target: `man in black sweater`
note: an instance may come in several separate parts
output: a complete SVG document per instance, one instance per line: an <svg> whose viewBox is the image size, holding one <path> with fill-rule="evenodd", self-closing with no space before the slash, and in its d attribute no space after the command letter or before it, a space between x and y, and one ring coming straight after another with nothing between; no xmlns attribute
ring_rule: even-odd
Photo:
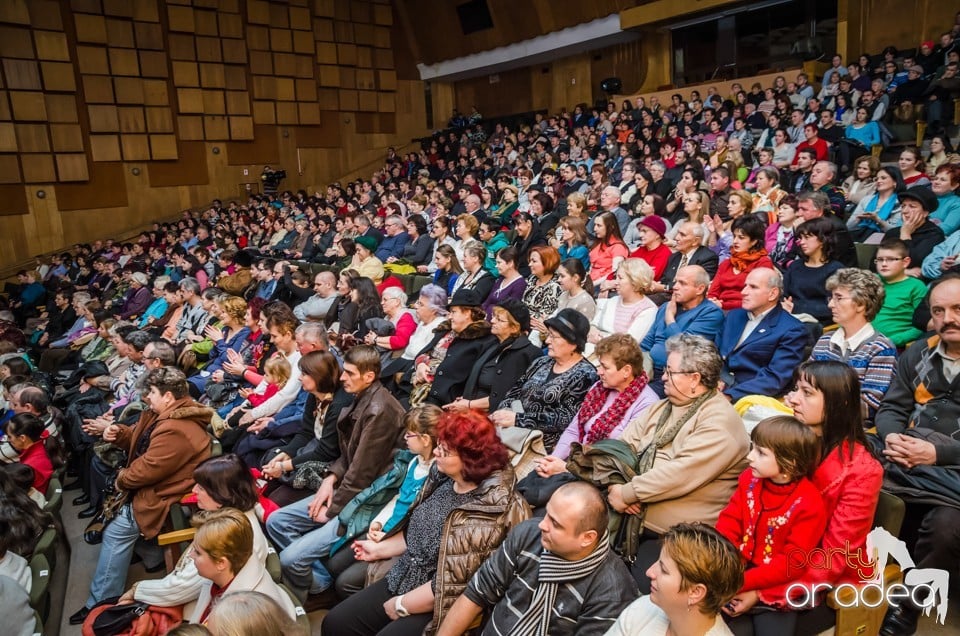
<svg viewBox="0 0 960 636"><path fill-rule="evenodd" d="M916 578L924 567L956 572L960 562L960 509L956 508L955 486L960 480L960 442L957 438L960 409L960 318L960 274L950 273L934 282L928 295L935 337L915 342L899 359L897 373L876 415L875 422L884 447L885 485L896 493L929 492L925 500L944 502L936 504L911 503L924 497L908 497L908 518L920 520L916 543L911 552L915 560ZM931 604L938 600L917 590L912 599L889 608L879 633L883 636L909 635L915 633L921 608L914 603ZM912 580L908 568L906 581Z"/></svg>

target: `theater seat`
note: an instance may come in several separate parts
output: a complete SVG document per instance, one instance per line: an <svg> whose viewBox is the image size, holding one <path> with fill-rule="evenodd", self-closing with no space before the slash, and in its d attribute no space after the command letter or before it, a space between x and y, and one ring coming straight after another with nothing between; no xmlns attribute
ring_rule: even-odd
<svg viewBox="0 0 960 636"><path fill-rule="evenodd" d="M885 600L876 607L852 606L859 594L848 587L828 594L827 605L836 611L836 622L833 630L822 633L818 636L829 634L836 636L863 636L877 634L884 618L888 605ZM905 502L896 496L881 490L874 519L874 527L882 527L894 536L898 536L905 516ZM884 590L896 583L902 583L903 576L900 566L895 563L890 563L884 568L883 578ZM873 604L875 599L867 599Z"/></svg>

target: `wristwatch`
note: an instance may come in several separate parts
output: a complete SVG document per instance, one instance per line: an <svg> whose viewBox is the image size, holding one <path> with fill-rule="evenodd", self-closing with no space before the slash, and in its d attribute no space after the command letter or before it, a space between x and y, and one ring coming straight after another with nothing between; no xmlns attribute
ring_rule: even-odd
<svg viewBox="0 0 960 636"><path fill-rule="evenodd" d="M406 617L410 615L409 611L403 606L402 601L403 596L401 595L395 598L395 611L399 617Z"/></svg>

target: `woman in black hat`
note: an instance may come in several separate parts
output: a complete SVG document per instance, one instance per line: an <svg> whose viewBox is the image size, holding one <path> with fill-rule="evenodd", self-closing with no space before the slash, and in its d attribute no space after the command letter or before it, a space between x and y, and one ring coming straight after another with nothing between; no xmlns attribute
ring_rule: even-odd
<svg viewBox="0 0 960 636"><path fill-rule="evenodd" d="M551 450L568 423L572 420L588 390L598 380L597 369L582 356L590 326L585 316L572 309L564 309L546 321L548 355L535 360L506 395L490 416L499 427L517 426L542 430L546 449Z"/></svg>
<svg viewBox="0 0 960 636"><path fill-rule="evenodd" d="M440 406L449 404L462 395L468 377L475 361L496 342L482 307L482 299L476 291L469 289L461 289L455 293L449 304L449 319L436 329L434 339L415 357L413 385L409 400L410 406L417 406L427 402Z"/></svg>
<svg viewBox="0 0 960 636"><path fill-rule="evenodd" d="M515 299L509 299L492 308L491 332L498 340L497 344L483 352L473 365L461 397L443 407L448 410L462 411L472 409L489 411L491 404L497 405L535 359L541 357L542 351L528 340L531 324L531 315L525 304Z"/></svg>

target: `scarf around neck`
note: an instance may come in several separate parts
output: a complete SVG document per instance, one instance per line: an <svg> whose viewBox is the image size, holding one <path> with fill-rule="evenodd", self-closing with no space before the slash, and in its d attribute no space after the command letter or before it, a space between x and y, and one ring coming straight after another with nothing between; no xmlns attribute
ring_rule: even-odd
<svg viewBox="0 0 960 636"><path fill-rule="evenodd" d="M731 251L730 258L731 265L739 272L743 272L762 258L767 256L768 254L764 246L754 250L745 252L737 252Z"/></svg>
<svg viewBox="0 0 960 636"><path fill-rule="evenodd" d="M609 536L605 533L592 552L582 559L575 561L567 561L545 550L541 555L538 576L538 582L529 606L510 632L514 636L548 636L550 621L559 585L587 577L600 568L605 560L609 549Z"/></svg>
<svg viewBox="0 0 960 636"><path fill-rule="evenodd" d="M583 404L577 415L580 442L587 445L609 437L614 428L621 422L630 406L636 402L648 382L646 372L641 372L624 390L619 393L609 408L598 416L589 431L585 430L588 421L599 413L613 389L608 389L599 381L588 391Z"/></svg>

